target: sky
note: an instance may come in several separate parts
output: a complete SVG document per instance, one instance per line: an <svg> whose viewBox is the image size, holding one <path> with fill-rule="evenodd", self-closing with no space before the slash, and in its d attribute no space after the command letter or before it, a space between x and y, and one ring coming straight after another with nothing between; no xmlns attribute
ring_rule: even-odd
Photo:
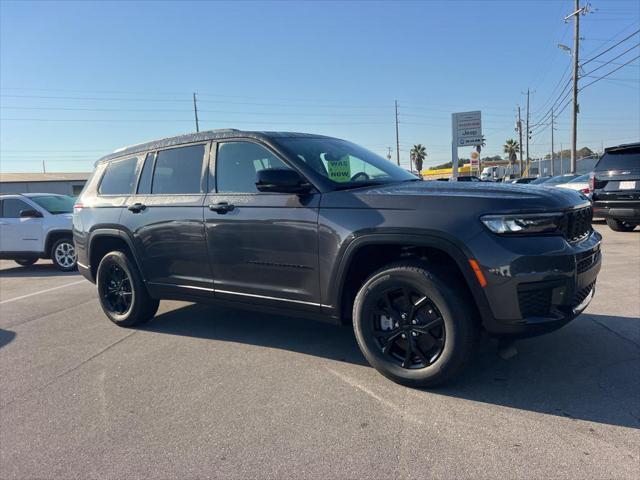
<svg viewBox="0 0 640 480"><path fill-rule="evenodd" d="M526 90L530 89L531 158L549 153L552 146L548 109L555 103L556 112L568 102L571 56L556 45L572 46L573 24L563 18L573 11L573 0L438 1L386 2L169 2L38 2L1 0L0 5L0 172L27 172L46 171L91 171L94 160L120 147L149 140L195 131L192 94L196 91L201 130L228 128L313 132L352 140L383 156L396 156L395 100L398 104L401 165L408 167L410 146L420 143L427 147L426 167L451 160L451 112L481 110L486 145L481 156L501 154L505 139L518 137L514 130L517 105L526 119ZM582 71L577 145L599 150L604 146L640 141L640 33L640 1L592 0L591 12L580 18ZM556 118L555 149L568 148L570 140L570 104ZM470 147L458 149L460 157L469 157ZM600 81L599 77L621 68Z"/></svg>

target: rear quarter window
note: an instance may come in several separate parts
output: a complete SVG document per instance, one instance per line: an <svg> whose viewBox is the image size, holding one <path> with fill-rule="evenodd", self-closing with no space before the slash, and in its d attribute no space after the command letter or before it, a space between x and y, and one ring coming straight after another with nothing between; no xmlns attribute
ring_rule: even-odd
<svg viewBox="0 0 640 480"><path fill-rule="evenodd" d="M136 182L136 177L138 160L137 156L127 159L110 162L107 166L99 187L99 193L102 195L128 195L132 193Z"/></svg>

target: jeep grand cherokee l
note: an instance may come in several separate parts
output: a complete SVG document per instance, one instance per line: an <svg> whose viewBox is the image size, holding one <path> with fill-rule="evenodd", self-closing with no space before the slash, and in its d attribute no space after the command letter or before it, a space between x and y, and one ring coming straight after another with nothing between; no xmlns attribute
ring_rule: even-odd
<svg viewBox="0 0 640 480"><path fill-rule="evenodd" d="M591 206L579 192L516 185L423 181L359 146L340 139L308 134L224 130L191 134L128 147L100 159L74 210L74 233L80 272L96 284L103 311L115 324L130 327L152 319L161 299L224 303L353 324L356 339L366 359L384 375L404 385L434 385L450 379L468 361L481 329L499 336L537 335L561 327L582 312L593 296L600 265L600 235L591 228Z"/></svg>

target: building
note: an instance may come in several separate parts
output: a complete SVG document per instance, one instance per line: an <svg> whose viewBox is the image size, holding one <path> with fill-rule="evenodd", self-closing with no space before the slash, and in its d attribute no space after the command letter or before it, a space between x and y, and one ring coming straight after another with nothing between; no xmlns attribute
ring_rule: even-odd
<svg viewBox="0 0 640 480"><path fill-rule="evenodd" d="M87 180L91 174L82 172L78 173L5 173L0 172L0 193L50 193L63 194L73 196L79 195Z"/></svg>

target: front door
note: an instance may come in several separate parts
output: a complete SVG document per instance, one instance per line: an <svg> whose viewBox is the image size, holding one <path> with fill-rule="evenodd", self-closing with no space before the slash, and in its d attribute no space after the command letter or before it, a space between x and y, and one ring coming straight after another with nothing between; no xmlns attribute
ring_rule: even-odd
<svg viewBox="0 0 640 480"><path fill-rule="evenodd" d="M257 171L269 168L291 168L265 146L247 141L219 142L211 170L216 175L210 182L212 192L206 197L204 212L209 256L214 274L214 284L217 298L315 310L320 306L318 266L318 218L320 193L301 195L258 192L255 185Z"/></svg>
<svg viewBox="0 0 640 480"><path fill-rule="evenodd" d="M8 197L2 200L0 216L0 252L41 252L43 249L43 241L42 236L43 222L42 218L21 217L20 212L24 210L34 210L35 208L21 199Z"/></svg>

